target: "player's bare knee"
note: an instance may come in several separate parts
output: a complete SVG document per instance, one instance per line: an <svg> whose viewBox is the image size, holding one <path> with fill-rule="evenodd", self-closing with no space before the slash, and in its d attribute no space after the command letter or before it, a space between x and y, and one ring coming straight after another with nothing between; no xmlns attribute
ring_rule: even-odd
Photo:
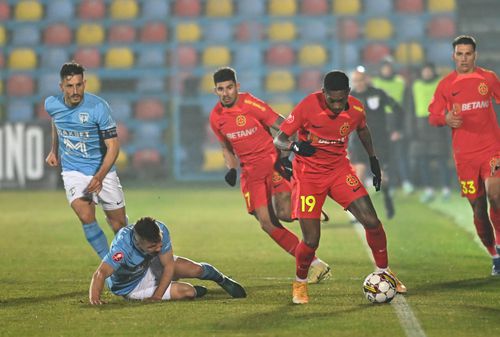
<svg viewBox="0 0 500 337"><path fill-rule="evenodd" d="M262 230L264 230L266 233L271 234L274 230L277 227L270 221L272 220L259 220L260 225Z"/></svg>
<svg viewBox="0 0 500 337"><path fill-rule="evenodd" d="M292 222L293 220L291 217L291 213L289 209L288 209L281 208L276 210L277 216L280 221L288 222Z"/></svg>
<svg viewBox="0 0 500 337"><path fill-rule="evenodd" d="M367 214L362 216L357 220L366 228L373 228L378 227L381 222L380 221L376 215Z"/></svg>
<svg viewBox="0 0 500 337"><path fill-rule="evenodd" d="M171 299L174 300L190 299L194 299L196 295L196 291L192 285L187 283L181 282L176 282L171 284Z"/></svg>

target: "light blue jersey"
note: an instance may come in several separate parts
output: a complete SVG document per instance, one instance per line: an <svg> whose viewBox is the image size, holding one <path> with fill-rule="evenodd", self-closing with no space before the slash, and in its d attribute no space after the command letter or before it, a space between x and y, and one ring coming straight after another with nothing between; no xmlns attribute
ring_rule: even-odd
<svg viewBox="0 0 500 337"><path fill-rule="evenodd" d="M70 107L65 104L63 95L47 97L45 101L45 109L52 118L57 130L59 145L59 150L61 165L63 171L78 171L86 175L92 176L97 172L100 167L106 152L106 148L102 135L103 131L115 129L117 125L111 116L111 110L107 102L98 96L88 93L84 93L83 99L77 107ZM109 171L115 171L114 165Z"/></svg>
<svg viewBox="0 0 500 337"><path fill-rule="evenodd" d="M118 233L113 240L108 254L104 257L103 261L111 266L114 270L113 274L106 280L107 285L114 294L124 296L131 292L139 283L146 273L153 257L142 253L134 244L133 239L133 225L122 228ZM162 244L160 255L168 252L172 249L169 232L167 228L163 223L156 221L163 235Z"/></svg>

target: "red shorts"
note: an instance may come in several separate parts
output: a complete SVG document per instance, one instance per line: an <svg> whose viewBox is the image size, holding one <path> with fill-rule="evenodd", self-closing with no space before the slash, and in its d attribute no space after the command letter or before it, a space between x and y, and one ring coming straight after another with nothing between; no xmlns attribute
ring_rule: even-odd
<svg viewBox="0 0 500 337"><path fill-rule="evenodd" d="M367 195L367 191L356 175L348 161L338 166L327 176L321 175L322 176L306 174L294 177L292 187L292 218L320 219L321 211L327 195L338 203L345 209L355 200Z"/></svg>
<svg viewBox="0 0 500 337"><path fill-rule="evenodd" d="M272 203L272 196L278 193L285 192L291 192L291 183L285 179L276 171L271 171L269 174L256 176L243 172L240 177L241 188L246 204L248 212L251 213L257 208L268 205Z"/></svg>
<svg viewBox="0 0 500 337"><path fill-rule="evenodd" d="M469 199L473 200L485 194L485 180L490 177L500 177L500 170L496 171L493 176L491 174L491 169L495 162L495 159L500 157L500 152L494 151L486 154L481 155L474 159L460 162L456 162L457 175L461 186L461 195Z"/></svg>

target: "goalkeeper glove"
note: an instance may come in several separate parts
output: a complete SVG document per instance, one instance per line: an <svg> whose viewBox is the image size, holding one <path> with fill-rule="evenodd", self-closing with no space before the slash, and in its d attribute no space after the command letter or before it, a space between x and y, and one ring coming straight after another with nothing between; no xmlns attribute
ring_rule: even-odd
<svg viewBox="0 0 500 337"><path fill-rule="evenodd" d="M380 191L382 179L380 165L378 160L376 156L373 156L369 158L370 160L370 166L371 170L374 175L373 180L373 186L375 187L376 191Z"/></svg>
<svg viewBox="0 0 500 337"><path fill-rule="evenodd" d="M235 168L231 168L226 174L225 177L225 181L231 186L235 186L237 177L237 171Z"/></svg>
<svg viewBox="0 0 500 337"><path fill-rule="evenodd" d="M293 173L293 169L292 164L288 157L281 157L276 163L275 167L276 169L282 177L289 181L290 180Z"/></svg>
<svg viewBox="0 0 500 337"><path fill-rule="evenodd" d="M306 157L310 157L311 156L316 152L316 148L312 146L310 142L304 141L300 141L296 142L292 142L290 149L291 150L295 153L302 156Z"/></svg>

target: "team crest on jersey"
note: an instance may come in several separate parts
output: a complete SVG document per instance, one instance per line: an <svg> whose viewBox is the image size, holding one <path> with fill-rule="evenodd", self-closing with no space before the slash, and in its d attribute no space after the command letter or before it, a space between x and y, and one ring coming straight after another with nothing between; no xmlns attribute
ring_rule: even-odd
<svg viewBox="0 0 500 337"><path fill-rule="evenodd" d="M488 92L488 87L486 83L482 82L479 84L478 91L481 95L486 95Z"/></svg>
<svg viewBox="0 0 500 337"><path fill-rule="evenodd" d="M380 97L378 96L367 97L367 105L371 110L375 110L379 108L380 104Z"/></svg>
<svg viewBox="0 0 500 337"><path fill-rule="evenodd" d="M360 183L357 177L351 174L350 174L346 176L346 181L347 185L351 186L352 187L359 185Z"/></svg>
<svg viewBox="0 0 500 337"><path fill-rule="evenodd" d="M89 114L86 112L83 112L79 113L79 119L82 124L87 123L89 120Z"/></svg>
<svg viewBox="0 0 500 337"><path fill-rule="evenodd" d="M272 181L275 183L277 183L283 180L283 178L278 172L274 171L273 174Z"/></svg>
<svg viewBox="0 0 500 337"><path fill-rule="evenodd" d="M112 258L115 262L119 262L123 259L124 255L122 252L119 252L115 253L112 257Z"/></svg>
<svg viewBox="0 0 500 337"><path fill-rule="evenodd" d="M350 128L350 126L348 122L346 122L341 126L339 131L341 136L343 137L349 134Z"/></svg>
<svg viewBox="0 0 500 337"><path fill-rule="evenodd" d="M239 126L244 126L246 123L246 117L243 115L238 115L236 118L236 124Z"/></svg>

